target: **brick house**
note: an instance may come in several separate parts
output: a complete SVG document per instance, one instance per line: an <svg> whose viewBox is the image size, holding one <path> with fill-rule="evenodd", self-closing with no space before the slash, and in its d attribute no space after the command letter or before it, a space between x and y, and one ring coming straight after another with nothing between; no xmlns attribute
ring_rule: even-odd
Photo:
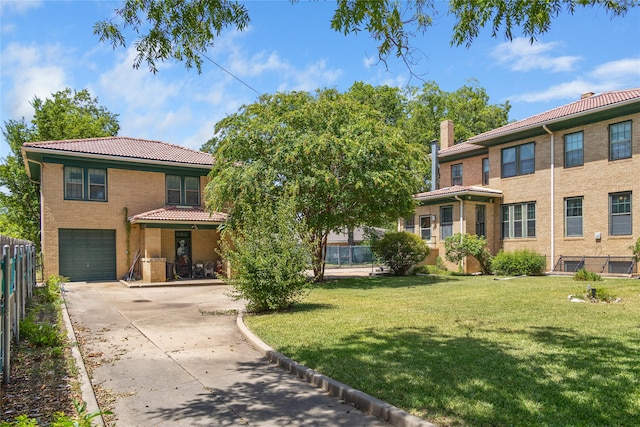
<svg viewBox="0 0 640 427"><path fill-rule="evenodd" d="M194 265L212 267L218 261L219 225L226 219L223 213L209 213L204 210L203 192L214 158L209 154L162 142L116 136L101 138L25 143L21 150L29 177L41 185L41 235L45 278L56 273L77 281L116 280L127 276L137 258L135 270L143 281L156 282L175 277L174 272L182 277L192 277Z"/></svg>
<svg viewBox="0 0 640 427"><path fill-rule="evenodd" d="M400 221L399 228L421 235L429 244L432 250L426 263L433 263L438 255L444 259L444 238L457 232L486 236L491 253L529 248L547 257L547 270L572 271L582 267L601 273L628 274L639 270L632 260L630 247L640 235L640 134L640 88L595 94L587 92L577 101L473 137L462 143L454 144L454 124L448 120L441 124L440 149L433 143L433 163L437 165L433 191L414 195L419 204L414 216ZM468 272L478 269L471 259L463 267Z"/></svg>

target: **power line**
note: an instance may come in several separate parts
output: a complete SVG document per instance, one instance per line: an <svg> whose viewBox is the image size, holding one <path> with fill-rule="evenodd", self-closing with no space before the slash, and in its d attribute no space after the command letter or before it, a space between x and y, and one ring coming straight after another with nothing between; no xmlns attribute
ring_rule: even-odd
<svg viewBox="0 0 640 427"><path fill-rule="evenodd" d="M258 92L258 91L238 77L226 69L203 53L202 52L198 52L198 54L205 58L229 75L254 92L259 96L262 94Z"/></svg>

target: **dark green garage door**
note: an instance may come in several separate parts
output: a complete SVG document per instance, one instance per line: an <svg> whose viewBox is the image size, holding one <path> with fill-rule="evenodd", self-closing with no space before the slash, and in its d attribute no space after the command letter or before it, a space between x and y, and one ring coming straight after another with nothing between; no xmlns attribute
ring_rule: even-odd
<svg viewBox="0 0 640 427"><path fill-rule="evenodd" d="M116 280L115 230L59 229L59 274L70 278L71 281L85 281Z"/></svg>

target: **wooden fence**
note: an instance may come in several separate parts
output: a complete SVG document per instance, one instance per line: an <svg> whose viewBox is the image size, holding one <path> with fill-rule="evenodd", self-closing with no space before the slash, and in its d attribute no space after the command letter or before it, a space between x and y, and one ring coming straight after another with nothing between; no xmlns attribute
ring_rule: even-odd
<svg viewBox="0 0 640 427"><path fill-rule="evenodd" d="M2 315L0 322L0 363L2 370L2 382L7 385L10 380L10 367L11 345L19 343L20 337L19 322L25 317L27 301L31 299L36 282L36 247L32 242L8 237L0 235L0 247L2 251L1 266L1 285L0 311Z"/></svg>

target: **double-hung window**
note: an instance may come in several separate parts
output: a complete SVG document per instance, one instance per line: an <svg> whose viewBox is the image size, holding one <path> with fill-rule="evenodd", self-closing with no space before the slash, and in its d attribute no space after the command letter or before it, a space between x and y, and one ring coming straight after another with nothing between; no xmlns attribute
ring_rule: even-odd
<svg viewBox="0 0 640 427"><path fill-rule="evenodd" d="M453 186L457 185L462 186L463 182L463 166L460 162L460 164L455 164L451 166L451 185Z"/></svg>
<svg viewBox="0 0 640 427"><path fill-rule="evenodd" d="M536 237L536 206L535 202L528 202L515 204L503 205L501 211L501 218L502 228L501 233L503 239L528 238Z"/></svg>
<svg viewBox="0 0 640 427"><path fill-rule="evenodd" d="M609 129L610 149L610 160L615 160L632 157L631 130L631 121L628 121L610 125Z"/></svg>
<svg viewBox="0 0 640 427"><path fill-rule="evenodd" d="M565 156L565 168L583 165L584 161L583 142L583 132L582 131L573 133L564 136L564 144L565 148L564 152Z"/></svg>
<svg viewBox="0 0 640 427"><path fill-rule="evenodd" d="M442 206L440 209L440 231L441 237L440 235L441 240L445 240L448 237L452 235L453 227L453 206Z"/></svg>
<svg viewBox="0 0 640 427"><path fill-rule="evenodd" d="M171 175L166 175L166 196L167 204L172 205L179 205L196 206L200 204L200 186L199 177Z"/></svg>
<svg viewBox="0 0 640 427"><path fill-rule="evenodd" d="M66 166L64 169L64 199L71 200L107 201L107 176L106 169L75 167Z"/></svg>
<svg viewBox="0 0 640 427"><path fill-rule="evenodd" d="M476 222L476 226L475 235L482 236L486 237L486 212L485 205L479 205L476 205L475 210Z"/></svg>
<svg viewBox="0 0 640 427"><path fill-rule="evenodd" d="M501 176L504 178L528 174L533 174L535 171L535 142L528 143L503 149L501 155Z"/></svg>
<svg viewBox="0 0 640 427"><path fill-rule="evenodd" d="M583 197L572 197L565 199L565 237L583 237Z"/></svg>
<svg viewBox="0 0 640 427"><path fill-rule="evenodd" d="M484 185L488 185L489 183L489 158L483 158L482 161L482 184Z"/></svg>
<svg viewBox="0 0 640 427"><path fill-rule="evenodd" d="M609 212L609 235L632 235L632 205L632 192L622 192L620 193L613 193L609 195L609 203L610 207Z"/></svg>
<svg viewBox="0 0 640 427"><path fill-rule="evenodd" d="M413 234L415 231L415 219L413 216L409 218L405 218L404 223L404 231Z"/></svg>
<svg viewBox="0 0 640 427"><path fill-rule="evenodd" d="M427 241L431 241L431 215L427 215L425 216L420 216L420 234L422 239Z"/></svg>

